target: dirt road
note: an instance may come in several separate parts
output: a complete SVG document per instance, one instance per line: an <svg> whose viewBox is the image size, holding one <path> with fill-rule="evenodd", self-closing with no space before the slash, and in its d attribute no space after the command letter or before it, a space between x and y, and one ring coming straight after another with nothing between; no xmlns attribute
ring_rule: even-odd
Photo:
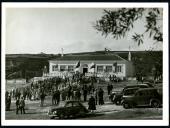
<svg viewBox="0 0 170 128"><path fill-rule="evenodd" d="M96 106L97 110L93 113L89 113L87 116L79 118L77 119L86 120L107 120L126 119L161 119L162 117L162 108L157 109L149 108L141 108L129 109L125 109L121 106L119 106L115 105L108 101L109 102L105 102L105 104L100 106L98 105ZM6 119L13 120L48 120L50 119L47 114L48 111L51 106L52 108L51 102L51 98L50 96L46 97L46 98L44 107L40 107L40 102L39 100L35 101L27 101L26 99L26 114L21 115L21 114L16 115L15 108L15 101L12 101L11 107L11 111L6 111ZM63 106L65 102L61 101L59 106ZM86 102L84 103L83 104L87 107L88 107L87 102Z"/></svg>

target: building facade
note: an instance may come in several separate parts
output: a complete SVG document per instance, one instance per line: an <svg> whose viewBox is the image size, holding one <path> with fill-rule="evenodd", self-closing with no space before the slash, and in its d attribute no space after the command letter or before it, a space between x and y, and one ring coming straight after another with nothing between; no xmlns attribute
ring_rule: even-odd
<svg viewBox="0 0 170 128"><path fill-rule="evenodd" d="M133 70L133 66L132 62L126 60L117 55L113 54L95 55L91 55L87 54L89 55L68 55L62 56L59 58L53 60L49 60L49 75L53 75L54 76L63 73L69 73L69 74L73 73L78 72L82 73L86 75L93 74L95 74L100 77L101 76L106 76L113 75L113 74L121 78L132 77L134 72Z"/></svg>

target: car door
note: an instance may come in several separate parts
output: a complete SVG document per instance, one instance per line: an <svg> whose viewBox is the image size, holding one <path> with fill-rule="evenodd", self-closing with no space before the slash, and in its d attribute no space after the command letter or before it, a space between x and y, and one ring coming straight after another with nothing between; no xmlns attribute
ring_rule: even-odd
<svg viewBox="0 0 170 128"><path fill-rule="evenodd" d="M72 111L74 115L79 115L81 110L81 106L80 106L79 102L73 102L73 106Z"/></svg>
<svg viewBox="0 0 170 128"><path fill-rule="evenodd" d="M145 105L149 105L150 104L150 100L151 100L153 94L152 91L148 90L146 90L145 93L146 93L145 100Z"/></svg>
<svg viewBox="0 0 170 128"><path fill-rule="evenodd" d="M64 112L66 116L68 116L72 115L72 110L73 106L72 102L68 102L65 106L65 112Z"/></svg>
<svg viewBox="0 0 170 128"><path fill-rule="evenodd" d="M138 91L135 95L135 101L138 106L141 106L145 104L145 96L146 98L144 91Z"/></svg>

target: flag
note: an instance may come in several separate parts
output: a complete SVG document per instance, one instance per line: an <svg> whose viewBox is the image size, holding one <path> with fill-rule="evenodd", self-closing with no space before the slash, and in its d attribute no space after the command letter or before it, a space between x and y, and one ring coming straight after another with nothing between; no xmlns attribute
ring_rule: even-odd
<svg viewBox="0 0 170 128"><path fill-rule="evenodd" d="M113 65L115 68L115 72L117 72L117 63L116 61Z"/></svg>
<svg viewBox="0 0 170 128"><path fill-rule="evenodd" d="M113 66L117 67L117 63L116 61L113 65Z"/></svg>
<svg viewBox="0 0 170 128"><path fill-rule="evenodd" d="M92 62L90 69L95 68L95 64L93 63Z"/></svg>
<svg viewBox="0 0 170 128"><path fill-rule="evenodd" d="M76 65L76 68L79 68L80 66L80 61L78 61Z"/></svg>
<svg viewBox="0 0 170 128"><path fill-rule="evenodd" d="M43 71L43 73L47 73L47 68L48 67L44 66Z"/></svg>

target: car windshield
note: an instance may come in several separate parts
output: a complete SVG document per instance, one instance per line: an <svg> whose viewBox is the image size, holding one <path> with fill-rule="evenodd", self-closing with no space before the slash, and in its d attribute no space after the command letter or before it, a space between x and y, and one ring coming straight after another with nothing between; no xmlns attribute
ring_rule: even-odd
<svg viewBox="0 0 170 128"><path fill-rule="evenodd" d="M67 102L65 105L65 107L72 107L72 102Z"/></svg>
<svg viewBox="0 0 170 128"><path fill-rule="evenodd" d="M138 90L136 89L129 89L124 91L124 95L132 95Z"/></svg>

